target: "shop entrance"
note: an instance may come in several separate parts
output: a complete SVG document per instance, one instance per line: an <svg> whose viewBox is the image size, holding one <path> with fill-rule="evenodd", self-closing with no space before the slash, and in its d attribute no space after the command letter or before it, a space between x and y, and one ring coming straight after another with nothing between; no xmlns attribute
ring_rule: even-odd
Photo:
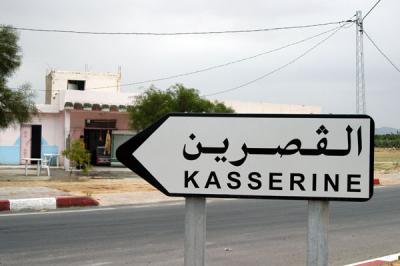
<svg viewBox="0 0 400 266"><path fill-rule="evenodd" d="M115 129L116 121L114 120L85 120L84 139L86 149L91 153L91 165L110 165L111 161L111 140L112 130Z"/></svg>

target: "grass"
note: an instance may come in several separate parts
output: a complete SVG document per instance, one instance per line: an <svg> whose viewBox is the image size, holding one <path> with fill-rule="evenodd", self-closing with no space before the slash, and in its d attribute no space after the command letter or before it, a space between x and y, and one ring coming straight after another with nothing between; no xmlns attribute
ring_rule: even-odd
<svg viewBox="0 0 400 266"><path fill-rule="evenodd" d="M400 149L386 148L375 148L375 156L374 167L375 171L382 171L386 173L395 172L400 172Z"/></svg>

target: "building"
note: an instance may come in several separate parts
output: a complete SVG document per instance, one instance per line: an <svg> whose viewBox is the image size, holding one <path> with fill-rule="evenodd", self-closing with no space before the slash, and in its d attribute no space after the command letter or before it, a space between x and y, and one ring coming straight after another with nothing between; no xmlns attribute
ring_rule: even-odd
<svg viewBox="0 0 400 266"><path fill-rule="evenodd" d="M301 105L277 104L264 102L248 102L240 101L227 100L223 101L225 105L234 109L238 113L268 113L291 114L319 114L321 111L321 107L317 106Z"/></svg>
<svg viewBox="0 0 400 266"><path fill-rule="evenodd" d="M116 147L136 133L129 129L129 119L126 110L127 105L132 104L136 96L136 93L120 93L120 83L121 77L120 73L104 73L61 71L52 70L46 76L45 104L38 104L39 113L31 122L20 125L15 125L0 131L0 164L25 164L24 158L44 158L44 154L60 154L73 140L82 139L91 154L91 163L95 165L103 163L119 164L115 155ZM320 113L320 107L312 106L275 104L260 102L224 101L226 105L232 107L237 113ZM67 169L69 165L69 160L60 157L61 164ZM107 140L112 147L109 153L105 148Z"/></svg>
<svg viewBox="0 0 400 266"><path fill-rule="evenodd" d="M135 97L134 93L122 93L119 86L121 78L120 73L103 73L60 71L51 70L46 76L45 104L37 104L39 114L30 122L25 124L12 126L0 132L0 164L24 164L23 158L43 158L45 154L60 154L72 140L83 138L86 147L91 153L92 164L96 164L98 152L103 152L107 135L110 134L112 142L116 144L121 143L134 134L129 129L128 115L126 111L126 106L132 103ZM111 149L111 162L117 162L115 155L115 149ZM68 161L61 157L61 163L68 167Z"/></svg>

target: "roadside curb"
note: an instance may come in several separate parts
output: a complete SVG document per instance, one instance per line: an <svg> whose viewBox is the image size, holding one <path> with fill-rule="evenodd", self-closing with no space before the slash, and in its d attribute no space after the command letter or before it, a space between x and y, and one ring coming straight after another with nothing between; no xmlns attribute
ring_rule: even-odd
<svg viewBox="0 0 400 266"><path fill-rule="evenodd" d="M396 254L389 255L382 257L372 259L358 262L350 264L344 265L347 266L378 266L383 264L392 262L397 260L400 259L400 253L396 253Z"/></svg>
<svg viewBox="0 0 400 266"><path fill-rule="evenodd" d="M16 212L26 210L50 210L59 208L74 207L95 206L99 205L98 201L90 197L84 196L65 196L61 197L36 198L20 199L0 200L0 211L7 211Z"/></svg>

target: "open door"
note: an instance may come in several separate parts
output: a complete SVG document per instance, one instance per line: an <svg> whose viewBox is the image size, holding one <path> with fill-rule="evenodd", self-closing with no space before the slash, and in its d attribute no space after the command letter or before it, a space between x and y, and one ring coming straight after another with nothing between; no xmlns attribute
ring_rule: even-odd
<svg viewBox="0 0 400 266"><path fill-rule="evenodd" d="M42 130L42 126L40 125L32 125L31 132L32 132L31 137L31 158L41 158L41 144ZM36 161L32 161L32 164L36 164L38 162Z"/></svg>

